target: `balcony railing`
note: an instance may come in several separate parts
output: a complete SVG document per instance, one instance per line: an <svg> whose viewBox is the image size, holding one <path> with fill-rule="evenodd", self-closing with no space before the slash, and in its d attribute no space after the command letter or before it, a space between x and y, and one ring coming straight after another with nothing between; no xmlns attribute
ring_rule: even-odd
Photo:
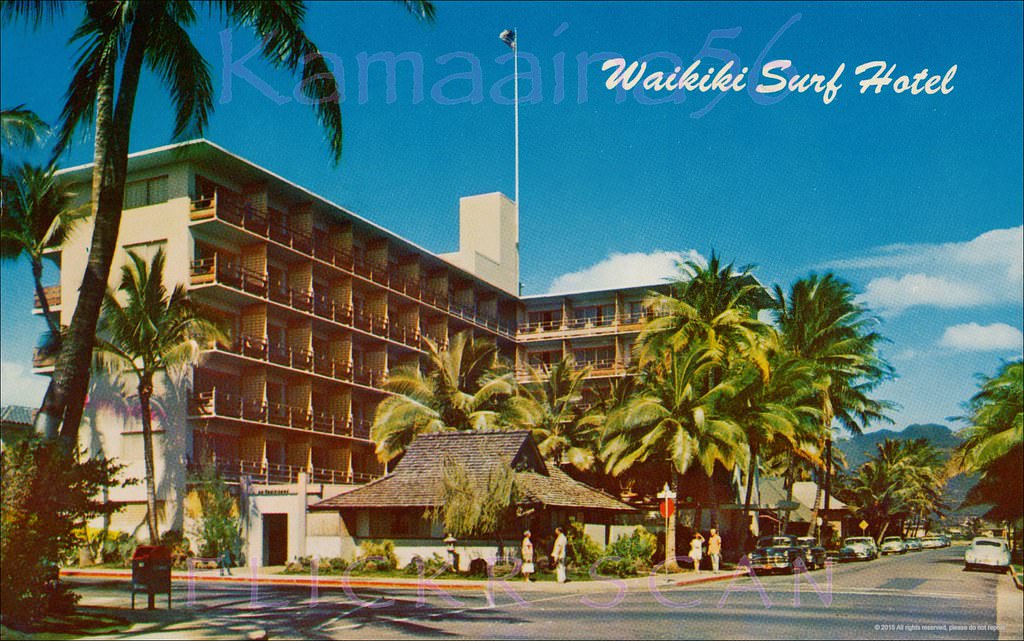
<svg viewBox="0 0 1024 641"><path fill-rule="evenodd" d="M226 418L259 423L271 426L305 430L329 435L351 437L369 440L369 425L362 422L354 421L348 417L337 417L328 412L295 407L285 404L254 399L212 388L212 389L195 393L190 402L189 415L196 418Z"/></svg>
<svg viewBox="0 0 1024 641"><path fill-rule="evenodd" d="M43 287L43 292L47 304L51 310L61 305L61 286L59 285ZM42 311L43 307L37 292L34 296L34 309L37 311Z"/></svg>
<svg viewBox="0 0 1024 641"><path fill-rule="evenodd" d="M251 205L240 205L232 198L215 197L192 201L191 218L195 222L218 219L246 230L268 240L287 246L301 254L328 264L348 273L380 285L510 339L515 338L513 329L488 316L482 315L467 307L450 302L447 293L435 291L421 281L398 273L387 265L378 264L363 257L356 257L350 252L334 248L325 239L313 238L304 232L299 232L282 222L268 222L268 218Z"/></svg>
<svg viewBox="0 0 1024 641"><path fill-rule="evenodd" d="M628 365L617 361L613 359L607 360L576 360L575 365L577 369L590 368L590 376L605 376L625 374L628 370ZM519 382L528 382L532 380L531 368L516 368L516 377ZM549 365L542 363L531 363L530 365L533 371L537 372L542 377L546 378L549 373Z"/></svg>
<svg viewBox="0 0 1024 641"><path fill-rule="evenodd" d="M57 357L57 353L47 353L42 351L38 348L33 348L32 365L34 369L45 369L54 367L56 362Z"/></svg>
<svg viewBox="0 0 1024 641"><path fill-rule="evenodd" d="M220 476L227 480L236 481L242 477L247 476L254 482L266 484L284 484L297 483L299 474L305 472L310 483L338 484L358 484L368 482L380 477L376 474L341 470L237 459L216 458L213 463ZM191 471L198 471L200 466L194 464L189 466Z"/></svg>
<svg viewBox="0 0 1024 641"><path fill-rule="evenodd" d="M641 324L648 319L657 317L664 314L642 312L623 314L612 316L569 318L564 319L520 324L517 328L517 336L521 338L534 334L549 332L556 332L586 330L601 328L610 328L617 329Z"/></svg>
<svg viewBox="0 0 1024 641"><path fill-rule="evenodd" d="M418 331L403 327L400 331L389 331L389 321L387 316L372 313L348 304L337 303L326 296L292 289L282 285L267 287L267 275L240 267L217 256L193 261L191 267L191 284L196 285L220 284L351 328L355 328L381 338L390 339L415 349L425 349Z"/></svg>
<svg viewBox="0 0 1024 641"><path fill-rule="evenodd" d="M217 344L216 350L234 354L305 372L310 372L345 382L354 382L352 364L336 361L325 355L302 349L296 349L281 345L271 346L265 338L241 335L231 345ZM382 384L386 379L386 372L374 370L372 379L375 384Z"/></svg>

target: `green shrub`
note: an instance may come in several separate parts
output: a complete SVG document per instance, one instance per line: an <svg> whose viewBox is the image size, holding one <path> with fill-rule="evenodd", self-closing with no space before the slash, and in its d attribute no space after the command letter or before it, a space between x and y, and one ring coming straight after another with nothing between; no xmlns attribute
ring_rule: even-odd
<svg viewBox="0 0 1024 641"><path fill-rule="evenodd" d="M28 623L51 614L66 613L74 607L78 597L59 581L59 563L73 553L84 543L82 523L96 516L115 511L115 506L95 500L105 488L121 485L114 479L122 468L105 459L80 460L64 451L60 443L27 436L4 449L0 466L0 551L0 611L4 625Z"/></svg>
<svg viewBox="0 0 1024 641"><path fill-rule="evenodd" d="M433 575L447 565L446 559L440 554L435 552L429 558L425 559L419 555L414 555L409 563L403 568L403 572L411 576L418 576L420 571L420 563L423 567L423 574L429 576Z"/></svg>
<svg viewBox="0 0 1024 641"><path fill-rule="evenodd" d="M657 537L639 525L630 535L619 536L605 551L605 559L617 558L617 560L608 560L601 564L599 571L604 574L616 574L620 576L631 576L649 571L652 566L654 555L657 549Z"/></svg>
<svg viewBox="0 0 1024 641"><path fill-rule="evenodd" d="M602 557L602 551L599 545L585 532L583 524L571 520L566 531L567 543L566 560L568 566L584 570L588 569L597 559Z"/></svg>
<svg viewBox="0 0 1024 641"><path fill-rule="evenodd" d="M372 539L361 542L359 553L356 559L366 559L370 557L378 557L370 561L363 562L362 569L367 571L390 570L397 568L398 564L398 559L394 551L394 542L390 540L373 541Z"/></svg>

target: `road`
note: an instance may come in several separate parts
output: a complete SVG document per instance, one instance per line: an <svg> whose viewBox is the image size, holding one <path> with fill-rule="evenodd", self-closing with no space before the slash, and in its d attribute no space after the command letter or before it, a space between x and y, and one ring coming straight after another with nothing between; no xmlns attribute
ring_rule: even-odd
<svg viewBox="0 0 1024 641"><path fill-rule="evenodd" d="M383 638L622 638L945 639L1020 638L1021 598L1006 575L963 571L962 548L953 547L836 566L831 571L831 587L827 570L801 576L747 577L684 587L667 584L662 576L654 580L632 580L625 584L534 585L514 596L496 586L490 599L482 592L452 592L450 597L428 589L422 597L414 590L389 590L386 594L361 588L348 595L341 589L321 589L314 604L309 589L260 586L255 596L250 588L197 585L194 604L188 605L184 586L175 589L175 609L131 612L132 638L236 638L254 629L266 630L270 638L378 639ZM122 607L127 599L125 583L78 580L84 606Z"/></svg>

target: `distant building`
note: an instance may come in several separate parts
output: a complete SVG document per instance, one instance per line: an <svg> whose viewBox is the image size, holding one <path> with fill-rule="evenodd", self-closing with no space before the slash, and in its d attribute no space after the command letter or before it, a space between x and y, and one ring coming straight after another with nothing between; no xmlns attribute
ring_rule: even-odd
<svg viewBox="0 0 1024 641"><path fill-rule="evenodd" d="M37 409L23 406L10 405L0 408L0 446L4 447L27 434L32 432Z"/></svg>
<svg viewBox="0 0 1024 641"><path fill-rule="evenodd" d="M826 511L824 492L819 495L817 483L807 481L798 481L793 483L791 499L784 485L784 479L776 477L764 477L759 479L752 504L758 518L758 532L766 534L780 533L782 524L789 521L784 533L802 536L807 535L811 522L815 520L814 507L816 495L818 499L818 517L831 526L832 530L842 536L860 534L858 529L851 530L853 514L852 508L834 496L830 496Z"/></svg>

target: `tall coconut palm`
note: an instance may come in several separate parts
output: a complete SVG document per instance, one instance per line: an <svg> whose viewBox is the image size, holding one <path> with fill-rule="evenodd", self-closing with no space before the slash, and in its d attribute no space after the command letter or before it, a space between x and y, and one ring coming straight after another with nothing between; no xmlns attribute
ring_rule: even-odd
<svg viewBox="0 0 1024 641"><path fill-rule="evenodd" d="M379 460L387 462L402 454L416 436L423 433L451 430L486 429L500 427L503 402L515 392L513 374L499 361L497 349L493 342L474 338L466 331L452 336L448 348L440 349L431 339L425 339L428 346L427 369L425 373L416 365L398 367L390 372L383 388L393 394L378 405L371 431Z"/></svg>
<svg viewBox="0 0 1024 641"><path fill-rule="evenodd" d="M819 406L821 413L821 430L819 438L823 442L830 437L833 420L854 434L859 434L864 426L876 421L892 422L884 413L894 406L889 402L872 398L871 393L879 384L892 377L892 367L878 354L878 348L885 339L876 329L877 321L868 310L856 302L853 286L830 273L823 275L814 274L794 282L788 294L776 285L773 311L784 349L793 356L810 364L817 380ZM813 534L820 504L822 483L819 482L813 509L814 517L809 528Z"/></svg>
<svg viewBox="0 0 1024 641"><path fill-rule="evenodd" d="M952 457L953 472L974 472L982 474L979 481L968 493L966 505L990 505L989 517L1014 521L1021 518L1024 509L1022 495L1024 458L1024 359L1003 364L997 374L991 377L981 377L979 391L966 404L969 414L961 419L970 425L963 433L966 437Z"/></svg>
<svg viewBox="0 0 1024 641"><path fill-rule="evenodd" d="M580 470L588 470L594 467L597 429L593 423L582 421L583 415L579 405L584 382L589 375L589 368L577 369L571 357L567 357L552 365L546 372L531 367L531 381L518 387L517 395L509 400L506 419L514 426L530 429L542 455L559 463L567 462Z"/></svg>
<svg viewBox="0 0 1024 641"><path fill-rule="evenodd" d="M40 303L55 349L59 349L61 329L58 319L51 311L43 285L44 253L47 248L61 243L75 223L81 220L83 214L72 206L72 195L66 191L54 180L54 170L26 163L18 167L14 173L3 181L3 206L0 210L0 259L14 260L24 256L29 262L34 282L36 295Z"/></svg>
<svg viewBox="0 0 1024 641"><path fill-rule="evenodd" d="M45 425L61 425L61 436L69 443L76 442L86 393L95 332L116 247L125 190L131 126L140 79L148 68L169 91L174 119L173 138L202 133L213 106L213 91L208 64L191 40L187 31L197 20L196 6L187 0L86 0L84 16L71 39L80 49L58 128L55 156L63 153L73 141L76 131L95 122L95 222L89 256L72 321L50 382L51 392L36 419ZM336 80L321 52L305 32L306 3L296 0L260 3L226 0L204 4L222 17L229 27L252 29L261 40L261 55L274 66L301 74L300 90L310 103L326 133L332 157L337 161L342 151L342 123ZM36 25L63 12L65 3L8 2L2 8L4 18L25 18ZM402 3L417 17L431 21L434 6L424 1Z"/></svg>
<svg viewBox="0 0 1024 641"><path fill-rule="evenodd" d="M195 362L201 346L215 340L224 342L228 339L216 325L200 316L190 302L183 286L179 284L168 294L164 281L165 256L161 248L149 263L133 252L128 252L129 262L122 267L120 284L116 292L109 290L104 302L97 340L97 360L108 369L129 373L136 379L143 437L147 503L147 524L151 541L156 544L160 541L156 509L156 492L151 403L156 375L163 370L171 381L176 370Z"/></svg>
<svg viewBox="0 0 1024 641"><path fill-rule="evenodd" d="M746 491L744 501L744 522L749 523L753 488L764 453L783 451L796 451L801 437L801 426L816 418L819 412L813 401L813 370L808 363L781 352L774 352L769 357L770 367L767 377L751 363L744 363L732 376L735 393L724 401L722 411L742 430L747 452ZM745 550L749 529L744 529L741 535L740 549Z"/></svg>
<svg viewBox="0 0 1024 641"><path fill-rule="evenodd" d="M670 294L651 294L644 304L660 313L646 323L635 345L640 366L671 354L671 348L684 348L693 343L700 343L715 360L719 368L727 367L730 358L749 351L765 327L756 319L756 311L767 297L750 273L750 267L736 270L732 264L722 265L720 258L714 253L706 266L694 261L688 261L682 265L680 279L674 283Z"/></svg>
<svg viewBox="0 0 1024 641"><path fill-rule="evenodd" d="M710 478L719 463L727 469L733 468L743 446L743 435L737 424L718 411L721 400L734 392L730 381L709 385L709 372L718 365L715 354L694 342L686 349L673 350L668 362L648 367L638 391L624 405L608 414L601 452L608 472L617 476L636 464L651 461L667 462L672 492L678 491L678 478L692 469L700 469ZM666 543L666 559L670 566L675 566L675 519L669 519Z"/></svg>

